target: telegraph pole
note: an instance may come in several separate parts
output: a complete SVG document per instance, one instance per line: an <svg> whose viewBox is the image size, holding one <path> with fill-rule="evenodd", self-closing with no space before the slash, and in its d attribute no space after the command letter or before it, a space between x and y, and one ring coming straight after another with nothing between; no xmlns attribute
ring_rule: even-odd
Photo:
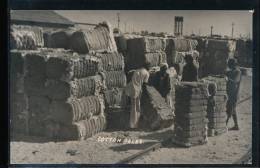
<svg viewBox="0 0 260 168"><path fill-rule="evenodd" d="M233 39L234 27L234 23L232 21L232 35L231 35Z"/></svg>
<svg viewBox="0 0 260 168"><path fill-rule="evenodd" d="M209 27L211 28L211 38L213 34L213 26Z"/></svg>
<svg viewBox="0 0 260 168"><path fill-rule="evenodd" d="M119 30L120 26L120 13L117 13L117 21L118 23L117 27Z"/></svg>

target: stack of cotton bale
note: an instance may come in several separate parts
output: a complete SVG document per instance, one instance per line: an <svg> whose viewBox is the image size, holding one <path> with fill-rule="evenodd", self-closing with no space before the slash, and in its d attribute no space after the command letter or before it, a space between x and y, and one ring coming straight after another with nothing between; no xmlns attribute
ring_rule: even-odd
<svg viewBox="0 0 260 168"><path fill-rule="evenodd" d="M10 48L13 49L30 50L34 50L38 48L39 47L43 47L44 43L44 41L42 33L42 29L38 27L25 26L13 25L12 25L10 29Z"/></svg>
<svg viewBox="0 0 260 168"><path fill-rule="evenodd" d="M48 30L44 31L43 35L44 39L44 46L48 48L57 48L70 49L70 41L72 34L77 30L71 29L59 29L57 30Z"/></svg>
<svg viewBox="0 0 260 168"><path fill-rule="evenodd" d="M122 35L117 35L113 38L115 38L115 40L117 47L118 52L122 53L125 58L127 54L127 42L129 39L140 38L143 36L131 34L120 34Z"/></svg>
<svg viewBox="0 0 260 168"><path fill-rule="evenodd" d="M208 122L206 117L207 103L208 92L206 83L198 82L181 82L180 84L176 85L175 89L176 89L175 112L174 131L173 142L178 145L188 147L195 145L203 144L207 142L207 126Z"/></svg>
<svg viewBox="0 0 260 168"><path fill-rule="evenodd" d="M224 76L219 75L217 76L209 76L202 79L208 84L211 83L215 84L216 88L216 93L213 99L215 100L215 103L213 104L209 102L208 107L207 113L207 117L209 121L208 126L208 135L211 136L219 135L224 133L227 131L226 126L226 117L227 119L226 112L226 103L227 99L226 88L226 80ZM214 111L211 110L214 109Z"/></svg>
<svg viewBox="0 0 260 168"><path fill-rule="evenodd" d="M124 58L122 54L117 52L114 52L110 53L97 53L96 56L101 59L103 70L102 74L104 78L105 84L104 96L105 102L105 110L107 118L108 124L107 123L108 128L114 129L118 128L122 128L122 129L127 126L127 120L129 120L129 112L127 109L127 98L125 94L126 78L126 76L124 70Z"/></svg>
<svg viewBox="0 0 260 168"><path fill-rule="evenodd" d="M143 92L141 100L142 106L141 104L142 111L142 115L145 123L145 127L147 127L153 130L155 130L168 127L172 125L173 123L173 118L174 116L172 110L165 100L155 88L151 86L147 86L145 90Z"/></svg>
<svg viewBox="0 0 260 168"><path fill-rule="evenodd" d="M42 29L37 27L25 26L12 25L10 35L10 47L11 49L10 56L10 109L11 129L12 133L23 133L28 134L30 130L29 131L30 123L30 117L31 115L29 111L30 109L30 100L31 95L28 91L29 87L27 85L28 81L31 79L30 76L35 73L30 70L27 65L28 55L32 55L37 54L41 52L36 49L43 46L43 40ZM41 66L41 63L35 65L37 66Z"/></svg>
<svg viewBox="0 0 260 168"><path fill-rule="evenodd" d="M207 45L207 50L205 55L201 61L202 62L204 62L205 66L204 65L205 76L209 75L213 75L224 74L226 70L227 66L227 62L229 58L233 58L235 53L236 46L236 42L232 40L223 40L213 39L209 39Z"/></svg>
<svg viewBox="0 0 260 168"><path fill-rule="evenodd" d="M76 52L83 54L90 54L94 57L100 60L100 65L102 69L101 75L104 80L104 87L103 91L104 95L104 99L106 110L106 114L108 118L110 124L107 124L110 126L118 122L115 122L110 120L112 117L112 120L117 120L114 113L119 111L120 115L127 116L123 112L125 113L126 103L126 97L124 92L124 88L126 84L126 76L124 72L124 60L123 55L117 52L117 48L116 44L111 27L108 23L103 23L97 25L94 29L86 31L80 30L73 32L70 38L70 49Z"/></svg>
<svg viewBox="0 0 260 168"><path fill-rule="evenodd" d="M47 81L46 72L46 63L48 59L49 55L49 52L52 53L51 51L45 51L39 50L39 52L33 53L27 53L25 56L25 65L26 73L24 82L25 88L25 90L28 96L29 124L29 134L32 135L40 136L44 136L44 132L45 128L43 119L48 115L50 102L49 97L48 99L47 94L45 86L45 82Z"/></svg>
<svg viewBox="0 0 260 168"><path fill-rule="evenodd" d="M109 23L102 23L97 25L94 29L88 30L80 30L73 32L70 38L70 49L76 52L80 53L84 53L109 52L117 52L117 47L114 38L112 29Z"/></svg>
<svg viewBox="0 0 260 168"><path fill-rule="evenodd" d="M128 39L127 42L127 48L126 61L125 59L126 65L126 70L128 71L133 69L137 69L141 67L142 67L145 62L149 62L150 63L152 67L158 66L162 63L166 63L166 55L164 51L165 49L165 43L163 39L162 38L154 37L136 37L138 38Z"/></svg>
<svg viewBox="0 0 260 168"><path fill-rule="evenodd" d="M252 67L253 53L253 49L252 40L245 40L239 39L238 41L237 39L236 45L236 49L235 56L237 59L240 66L247 67Z"/></svg>
<svg viewBox="0 0 260 168"><path fill-rule="evenodd" d="M49 57L46 64L46 71L47 81L45 82L46 92L48 97L51 101L49 108L49 114L47 118L45 135L54 138L68 140L76 140L88 138L96 133L101 131L105 128L106 122L104 114L104 101L101 92L103 90L104 82L103 77L98 73L102 70L101 61L99 58L87 54L81 55L69 52L62 52L62 53L55 55Z"/></svg>
<svg viewBox="0 0 260 168"><path fill-rule="evenodd" d="M185 59L186 54L192 54L194 57L194 59L197 59L198 55L196 49L195 51L197 44L198 44L196 40L186 39L172 38L170 38L166 40L166 49L165 49L167 57L167 62L169 66L174 66L178 72L182 73L182 68L185 63L184 57Z"/></svg>
<svg viewBox="0 0 260 168"><path fill-rule="evenodd" d="M28 106L28 95L25 93L24 84L25 75L26 71L24 67L25 61L24 56L26 55L26 51L12 50L11 49L10 56L10 60L11 64L10 65L10 105L11 133L28 133L28 121L29 117Z"/></svg>

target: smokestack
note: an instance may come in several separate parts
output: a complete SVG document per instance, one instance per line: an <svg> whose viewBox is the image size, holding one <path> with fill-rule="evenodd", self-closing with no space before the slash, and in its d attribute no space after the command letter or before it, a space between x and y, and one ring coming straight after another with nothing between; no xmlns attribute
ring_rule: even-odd
<svg viewBox="0 0 260 168"><path fill-rule="evenodd" d="M175 36L182 36L183 34L183 17L181 16L175 16L175 27L173 28L175 28L174 32Z"/></svg>

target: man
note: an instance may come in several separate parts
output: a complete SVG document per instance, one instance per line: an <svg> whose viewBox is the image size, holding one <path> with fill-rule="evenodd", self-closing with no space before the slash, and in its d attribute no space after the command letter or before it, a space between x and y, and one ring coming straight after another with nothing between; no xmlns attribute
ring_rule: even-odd
<svg viewBox="0 0 260 168"><path fill-rule="evenodd" d="M154 86L158 91L161 95L161 96L165 98L170 91L171 89L169 74L167 72L168 66L169 65L165 63L160 66L160 71L156 72L155 76L154 85Z"/></svg>
<svg viewBox="0 0 260 168"><path fill-rule="evenodd" d="M131 80L126 87L126 95L127 95L131 98L131 102L130 121L130 128L137 128L138 120L139 122L141 108L140 105L140 101L142 90L147 84L148 82L149 77L149 73L148 71L150 67L150 64L145 62L143 68L138 69L134 71L132 76Z"/></svg>
<svg viewBox="0 0 260 168"><path fill-rule="evenodd" d="M236 107L239 94L239 89L241 77L241 72L238 67L236 59L229 59L228 64L228 68L230 69L227 73L227 93L228 97L227 106L227 117L226 124L228 124L228 122L231 117L232 116L234 123L234 127L233 127L229 130L239 130L239 128L237 118Z"/></svg>
<svg viewBox="0 0 260 168"><path fill-rule="evenodd" d="M183 68L182 81L192 82L194 81L198 81L198 67L194 64L194 60L192 55L191 54L187 54L185 57L186 64L185 65Z"/></svg>
<svg viewBox="0 0 260 168"><path fill-rule="evenodd" d="M174 67L168 68L168 64L167 63L163 63L160 68L160 71L156 72L155 76L155 80L154 87L158 90L162 97L163 97L166 99L167 105L168 103L173 110L172 96L171 90L175 88L172 88L175 82L176 83L178 80L177 73ZM175 80L175 81L172 80L176 79Z"/></svg>

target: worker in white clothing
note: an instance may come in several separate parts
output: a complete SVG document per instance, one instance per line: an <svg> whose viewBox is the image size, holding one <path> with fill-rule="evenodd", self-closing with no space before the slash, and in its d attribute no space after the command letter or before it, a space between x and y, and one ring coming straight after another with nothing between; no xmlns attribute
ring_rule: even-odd
<svg viewBox="0 0 260 168"><path fill-rule="evenodd" d="M134 71L130 82L127 84L126 89L126 95L130 97L131 98L131 102L130 121L130 128L136 128L138 127L138 123L140 116L141 109L140 105L140 101L142 90L148 84L149 74L148 69L149 71L150 65L148 62L144 63L143 67Z"/></svg>

